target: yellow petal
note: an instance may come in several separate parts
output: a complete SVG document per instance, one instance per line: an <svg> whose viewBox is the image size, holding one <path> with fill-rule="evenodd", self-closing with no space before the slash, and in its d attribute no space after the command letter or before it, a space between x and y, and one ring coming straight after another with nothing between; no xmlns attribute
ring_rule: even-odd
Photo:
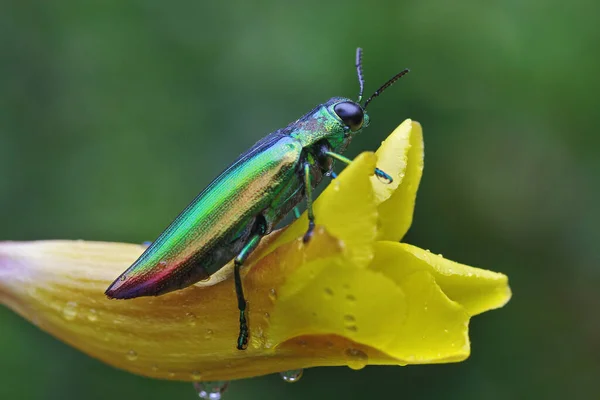
<svg viewBox="0 0 600 400"><path fill-rule="evenodd" d="M394 181L390 184L381 183L375 176L371 178L378 205L379 219L379 226L378 239L398 241L406 234L412 222L416 195L422 174L424 151L422 131L421 126L418 122L406 120L384 141L376 153L378 158L377 166L393 177Z"/></svg>
<svg viewBox="0 0 600 400"><path fill-rule="evenodd" d="M250 344L245 352L234 348L238 330L238 314L234 287L231 279L206 287L195 286L159 297L146 297L123 301L107 299L103 293L112 280L144 251L139 245L74 241L56 241L21 243L0 242L0 301L44 330L86 353L116 367L138 374L156 378L191 381L236 379L319 365L339 365L360 358L360 346L352 347L352 340L327 333L327 329L311 331L306 339L297 339L281 331L271 335L271 313L280 319L280 312L273 312L278 296L286 292L281 286L288 280L284 269L299 269L324 257L342 257L341 243L318 227L310 243L305 246L300 238L278 248L254 266L243 280L249 304ZM317 355L310 356L304 343L313 342L316 347L310 348L313 352L321 345L326 348ZM379 359L394 363L389 357L382 355ZM285 338L291 338L284 343L278 343Z"/></svg>
<svg viewBox="0 0 600 400"><path fill-rule="evenodd" d="M471 316L493 309L501 307L509 301L511 294L506 275L457 263L414 246L403 243L387 242L378 242L375 247L375 259L371 266L383 272L398 282L402 282L405 277L416 272L424 271L432 275L444 294L450 299L461 305L466 311Z"/></svg>
<svg viewBox="0 0 600 400"><path fill-rule="evenodd" d="M389 183L382 181L374 175L371 179L375 195L375 200L378 205L389 199L393 192L397 189L404 179L408 158L408 153L411 147L410 141L413 123L409 118L400 125L382 142L380 148L376 151L377 161L377 167L384 171L394 179Z"/></svg>
<svg viewBox="0 0 600 400"><path fill-rule="evenodd" d="M344 245L343 249L348 260L356 265L365 266L372 260L373 256L372 246L376 236L376 229L377 213L370 179L375 168L376 158L374 154L366 152L361 154L330 183L314 203L314 212L317 225L323 226L333 236L339 239ZM256 254L262 256L283 244L303 236L308 227L307 212L285 229L264 251L257 251Z"/></svg>

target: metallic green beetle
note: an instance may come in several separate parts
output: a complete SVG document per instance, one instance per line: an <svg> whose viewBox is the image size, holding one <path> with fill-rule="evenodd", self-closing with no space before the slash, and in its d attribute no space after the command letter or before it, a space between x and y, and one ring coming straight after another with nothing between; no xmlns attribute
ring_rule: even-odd
<svg viewBox="0 0 600 400"><path fill-rule="evenodd" d="M345 150L353 137L370 123L366 110L369 102L409 71L404 70L389 80L361 105L364 82L361 63L362 52L359 47L356 54L356 64L360 86L359 98L356 102L347 98L335 97L318 106L298 120L258 141L253 147L243 154L205 189L192 202L125 272L114 281L105 293L111 298L126 299L144 296L156 296L187 287L210 276L234 259L234 278L240 316L240 331L236 347L241 350L247 345L249 333L246 318L246 305L240 275L240 268L263 236L271 232L277 223L306 196L309 225L303 240L308 241L314 228L314 216L312 208L312 191L325 175L335 176L332 170L334 159L348 164L352 161L339 154ZM390 183L392 178L377 168L373 173Z"/></svg>

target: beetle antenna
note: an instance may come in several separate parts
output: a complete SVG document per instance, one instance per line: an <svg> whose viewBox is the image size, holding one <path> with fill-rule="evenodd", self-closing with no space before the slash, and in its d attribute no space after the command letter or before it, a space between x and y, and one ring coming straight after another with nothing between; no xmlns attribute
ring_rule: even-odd
<svg viewBox="0 0 600 400"><path fill-rule="evenodd" d="M360 103L362 99L363 95L364 85L364 79L362 67L362 48L358 47L356 51L356 59L355 63L357 71L360 90L359 88L359 93L357 102Z"/></svg>
<svg viewBox="0 0 600 400"><path fill-rule="evenodd" d="M409 69L404 69L404 70L397 74L389 80L373 93L365 102L363 109L366 109L369 103L376 97L377 97L385 90L410 71Z"/></svg>

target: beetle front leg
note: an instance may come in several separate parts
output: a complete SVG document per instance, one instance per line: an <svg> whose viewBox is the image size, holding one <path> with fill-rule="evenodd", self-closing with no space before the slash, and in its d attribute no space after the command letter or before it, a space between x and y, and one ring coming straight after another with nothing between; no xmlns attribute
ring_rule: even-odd
<svg viewBox="0 0 600 400"><path fill-rule="evenodd" d="M239 334L237 342L237 350L243 350L246 348L248 342L249 332L246 316L246 311L247 303L244 296L240 273L241 268L248 257L256 247L260 241L262 234L259 232L253 234L247 243L234 260L234 272L235 286L238 304L238 308L240 313L239 318Z"/></svg>
<svg viewBox="0 0 600 400"><path fill-rule="evenodd" d="M304 243L306 243L311 239L315 225L315 219L313 211L313 207L312 189L311 180L310 163L305 161L303 168L304 183L306 196L307 200L307 211L309 223L308 229L306 233L303 238Z"/></svg>
<svg viewBox="0 0 600 400"><path fill-rule="evenodd" d="M348 165L353 161L342 155L329 151L325 151L324 154ZM375 168L374 174L379 178L385 180L385 182L389 184L393 182L393 178L389 175L380 169L379 168Z"/></svg>

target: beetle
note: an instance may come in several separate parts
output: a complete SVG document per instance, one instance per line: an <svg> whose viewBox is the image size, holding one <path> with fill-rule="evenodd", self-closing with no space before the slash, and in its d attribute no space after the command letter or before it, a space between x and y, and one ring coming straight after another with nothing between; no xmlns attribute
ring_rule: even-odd
<svg viewBox="0 0 600 400"><path fill-rule="evenodd" d="M309 225L303 240L308 243L315 226L313 208L313 190L326 174L335 178L332 168L335 160L348 164L352 161L341 155L355 135L370 124L366 109L370 102L410 70L406 69L391 78L361 105L364 86L362 67L362 51L359 47L356 52L356 66L360 88L357 102L343 97L334 97L315 108L296 121L266 136L239 157L195 198L126 271L111 284L105 293L109 298L128 299L143 296L156 296L187 287L197 282L207 279L234 259L234 279L240 317L240 329L236 347L241 350L246 349L249 333L246 317L246 305L240 274L241 267L263 237L272 231L276 224L306 197ZM374 174L388 182L392 181L391 176L376 168Z"/></svg>

